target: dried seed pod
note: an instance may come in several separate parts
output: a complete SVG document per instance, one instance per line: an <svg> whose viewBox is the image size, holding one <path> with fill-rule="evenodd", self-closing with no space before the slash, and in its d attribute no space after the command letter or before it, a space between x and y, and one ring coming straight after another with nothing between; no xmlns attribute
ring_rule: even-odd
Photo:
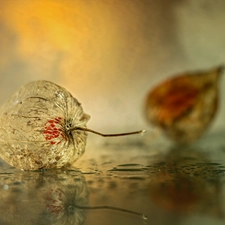
<svg viewBox="0 0 225 225"><path fill-rule="evenodd" d="M71 164L77 160L85 151L87 132L91 132L105 136L114 136L141 133L141 131L119 134L113 134L105 135L95 131L86 128L86 124L90 117L84 113L80 103L65 89L49 81L35 81L22 87L0 108L0 156L9 164L18 168L26 170L33 170L47 168L60 168Z"/></svg>
<svg viewBox="0 0 225 225"><path fill-rule="evenodd" d="M148 121L149 121L162 129L166 134L170 138L177 143L189 143L198 139L203 133L209 125L217 110L218 100L218 81L223 67L217 67L217 68L207 71L196 72L179 75L164 82L156 87L148 93L146 101L146 106L145 110Z"/></svg>

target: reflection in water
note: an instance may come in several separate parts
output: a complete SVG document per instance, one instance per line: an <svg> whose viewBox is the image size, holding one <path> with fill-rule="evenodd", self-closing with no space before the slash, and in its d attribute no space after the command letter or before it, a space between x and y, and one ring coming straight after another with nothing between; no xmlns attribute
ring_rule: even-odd
<svg viewBox="0 0 225 225"><path fill-rule="evenodd" d="M88 201L88 194L85 179L81 173L75 171L66 173L62 171L31 172L26 172L18 171L14 173L0 173L0 193L1 197L0 208L0 216L1 214L0 222L5 225L14 224L21 224L25 225L35 224L40 225L51 224L70 225L68 224L80 225L84 223L85 215L84 210L76 206L86 206Z"/></svg>
<svg viewBox="0 0 225 225"><path fill-rule="evenodd" d="M164 161L149 166L149 171L154 173L150 183L150 197L155 203L168 211L171 211L179 213L201 213L219 217L224 216L221 199L222 191L222 184L221 177L224 176L224 170L220 164L216 163L212 163L208 160L203 152L200 152L195 149L188 148L183 151L177 148L178 149L172 149L166 156Z"/></svg>
<svg viewBox="0 0 225 225"><path fill-rule="evenodd" d="M88 152L93 154L87 154L75 164L82 172L73 169L68 171L58 170L41 172L29 171L23 172L12 168L0 161L0 225L18 224L29 225L73 224L77 225L102 224L112 225L163 224L189 224L206 224L203 220L212 220L214 224L223 224L223 220L217 219L224 216L225 180L224 152L220 146L224 146L223 135L221 141L218 136L207 140L194 147L168 149L162 148L158 145L148 146L148 145L129 142L120 147L117 140L115 145L105 145L101 148L92 145ZM144 220L143 214L148 215L148 221ZM197 216L199 219L199 223L192 220Z"/></svg>
<svg viewBox="0 0 225 225"><path fill-rule="evenodd" d="M37 171L25 171L27 172L15 170L13 167L0 174L0 194L1 198L0 205L0 224L3 225L19 224L28 225L52 225L50 224L59 225L83 225L86 218L86 210L105 210L121 212L130 215L135 215L144 220L147 220L147 216L141 213L118 207L106 205L102 205L88 206L88 195L89 193L85 177L81 172L73 170L67 171L60 170L44 171L45 172Z"/></svg>

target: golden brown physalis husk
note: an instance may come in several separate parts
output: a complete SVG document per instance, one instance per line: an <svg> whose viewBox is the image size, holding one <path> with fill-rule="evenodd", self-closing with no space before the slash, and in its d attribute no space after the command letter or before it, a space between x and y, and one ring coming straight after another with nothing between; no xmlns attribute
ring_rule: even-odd
<svg viewBox="0 0 225 225"><path fill-rule="evenodd" d="M223 68L220 66L210 70L197 72L185 73L171 78L160 84L148 93L146 100L145 109L146 115L149 122L161 128L170 139L177 143L190 143L200 138L214 117L218 107L218 97L219 93L218 82Z"/></svg>

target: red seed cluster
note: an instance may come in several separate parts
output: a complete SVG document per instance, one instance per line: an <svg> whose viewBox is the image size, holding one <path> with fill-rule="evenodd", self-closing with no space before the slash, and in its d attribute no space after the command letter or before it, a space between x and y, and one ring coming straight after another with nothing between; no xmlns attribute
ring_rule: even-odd
<svg viewBox="0 0 225 225"><path fill-rule="evenodd" d="M47 194L46 197L46 206L49 211L54 214L58 215L63 212L64 207L63 196L65 196L65 194L63 190L59 188L55 189L52 188Z"/></svg>
<svg viewBox="0 0 225 225"><path fill-rule="evenodd" d="M45 139L50 141L51 144L59 144L61 141L62 140L58 141L55 139L58 138L58 137L61 136L65 139L65 135L63 133L61 122L62 118L60 117L56 117L58 118L48 120L45 125L44 127L44 131ZM52 140L53 139L55 140Z"/></svg>

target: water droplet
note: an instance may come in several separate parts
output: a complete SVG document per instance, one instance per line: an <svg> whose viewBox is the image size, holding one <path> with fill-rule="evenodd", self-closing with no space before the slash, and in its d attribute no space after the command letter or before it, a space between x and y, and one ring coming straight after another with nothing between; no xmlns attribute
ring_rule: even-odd
<svg viewBox="0 0 225 225"><path fill-rule="evenodd" d="M6 190L8 190L9 186L8 185L4 185L3 189L4 188Z"/></svg>
<svg viewBox="0 0 225 225"><path fill-rule="evenodd" d="M147 216L143 214L142 218L145 220L148 220L148 217Z"/></svg>

